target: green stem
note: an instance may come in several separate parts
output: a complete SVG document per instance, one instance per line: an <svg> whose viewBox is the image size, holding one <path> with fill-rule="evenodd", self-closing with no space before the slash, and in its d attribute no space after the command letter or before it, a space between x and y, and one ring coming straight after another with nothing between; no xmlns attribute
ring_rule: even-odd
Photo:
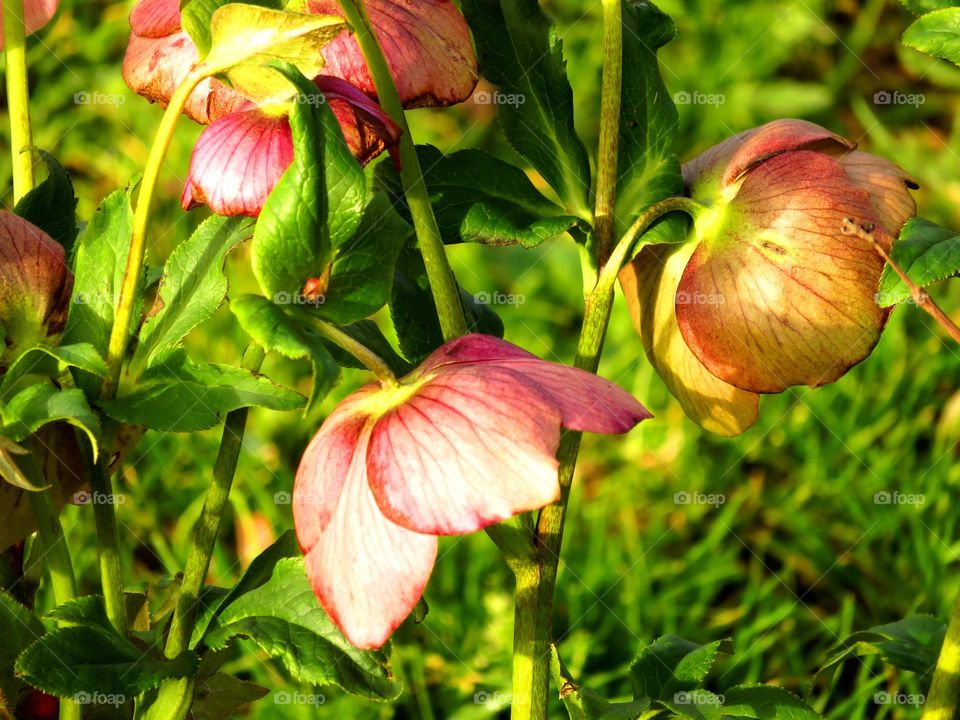
<svg viewBox="0 0 960 720"><path fill-rule="evenodd" d="M192 72L175 91L165 112L148 157L140 187L133 219L133 226L128 258L107 352L108 374L102 390L102 396L109 399L115 396L127 347L129 343L137 297L142 278L144 261L146 253L146 234L152 203L163 162L180 114L193 90L203 77L202 73Z"/></svg>
<svg viewBox="0 0 960 720"><path fill-rule="evenodd" d="M456 282L446 256L445 250L425 182L413 139L405 115L402 103L381 46L367 15L363 0L340 0L340 5L347 20L354 29L359 45L371 74L381 106L402 130L400 142L401 179L433 294L444 338L448 341L467 333L467 327Z"/></svg>
<svg viewBox="0 0 960 720"><path fill-rule="evenodd" d="M229 413L226 418L220 446L213 473L213 481L207 491L201 514L194 529L193 540L184 571L180 592L165 647L165 657L175 658L188 649L190 638L193 631L200 595L203 589L221 525L222 516L227 505L243 442L249 408L242 408ZM264 359L264 350L253 344L244 355L242 366L251 371L258 371Z"/></svg>
<svg viewBox="0 0 960 720"><path fill-rule="evenodd" d="M312 318L314 324L322 335L357 359L362 365L376 375L382 385L393 386L397 385L397 380L394 374L386 362L368 348L332 324L316 318Z"/></svg>
<svg viewBox="0 0 960 720"><path fill-rule="evenodd" d="M7 103L10 120L10 128L14 199L15 204L35 186L32 153L22 151L33 146L29 102L29 88L28 84L23 0L2 0L3 32L5 50Z"/></svg>
<svg viewBox="0 0 960 720"><path fill-rule="evenodd" d="M68 546L65 539L57 510L52 499L51 490L45 490L38 492L27 492L37 521L38 532L43 548L43 558L50 580L56 606L77 598L77 585ZM17 464L28 478L39 487L46 484L45 477L31 454L17 459ZM61 699L59 716L61 720L79 720L81 716L81 707L71 700Z"/></svg>
<svg viewBox="0 0 960 720"><path fill-rule="evenodd" d="M603 0L603 35L604 61L603 66L599 147L597 164L598 172L594 229L596 234L597 266L602 268L607 261L613 242L615 222L615 207L618 173L618 158L621 106L622 66L622 25L621 0Z"/></svg>
<svg viewBox="0 0 960 720"><path fill-rule="evenodd" d="M960 596L958 596L951 613L946 634L935 669L929 692L925 700L922 720L955 720L960 714Z"/></svg>
<svg viewBox="0 0 960 720"><path fill-rule="evenodd" d="M90 475L95 525L97 539L102 588L107 616L111 624L118 633L125 636L127 625L126 606L123 585L119 538L116 518L112 479L110 475L107 458L103 456L92 464ZM113 433L107 432L104 437L111 437Z"/></svg>
<svg viewBox="0 0 960 720"><path fill-rule="evenodd" d="M517 572L517 593L515 613L512 720L544 720L547 716L549 692L549 666L554 594L568 503L582 436L580 432L566 432L562 437L558 453L561 495L559 501L542 509L537 522L535 536L536 566ZM638 238L659 219L668 213L678 211L695 212L701 207L687 198L669 198L646 209L618 244L600 275L596 286L586 299L584 319L574 364L577 368L593 373L597 371L612 310L618 273Z"/></svg>

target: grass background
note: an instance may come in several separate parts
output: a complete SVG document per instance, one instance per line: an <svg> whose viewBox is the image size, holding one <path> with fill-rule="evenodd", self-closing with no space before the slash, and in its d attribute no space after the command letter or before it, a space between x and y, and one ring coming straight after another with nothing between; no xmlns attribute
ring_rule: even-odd
<svg viewBox="0 0 960 720"><path fill-rule="evenodd" d="M621 303L614 315L601 373L633 391L657 416L625 438L587 438L575 486L561 570L555 624L561 655L577 679L612 699L629 695L624 669L641 646L668 631L702 642L731 636L737 653L721 661L708 681L715 691L746 681L773 681L807 697L828 719L911 718L918 709L874 704L876 691L922 692L930 679L893 671L874 661L850 661L837 676L813 678L829 647L850 632L922 612L945 616L960 587L957 570L960 403L960 352L915 307L899 307L874 355L835 385L815 391L797 389L763 400L759 425L735 441L711 437L686 420L648 365ZM682 106L679 151L684 159L735 132L781 116L810 118L861 142L861 147L893 158L919 180L921 213L938 222L960 228L960 132L956 131L960 70L905 49L897 41L912 16L894 0L663 0L660 6L676 18L680 35L661 54L669 91L723 96L724 103ZM507 717L512 623L511 578L485 535L445 540L426 596L432 610L421 626L404 625L395 638L395 668L408 689L392 706L356 700L332 688L298 688L251 646L239 646L230 668L272 690L323 694L324 706L280 705L272 694L249 710L252 718L298 717L457 719ZM106 194L137 177L161 112L127 91L120 76L130 3L65 0L55 22L30 42L36 144L54 153L71 171L85 219ZM119 489L127 501L118 509L129 584L160 581L181 569L220 437L212 431L190 437L149 433L126 469ZM578 261L573 247L557 244L531 251L458 247L450 251L460 281L471 291L522 296L523 304L497 307L511 340L549 359L570 361L581 314ZM363 379L349 372L335 394L309 418L254 411L211 583L230 584L255 555L292 522L287 496L300 452L331 406ZM600 50L600 4L594 0L549 0L543 4L559 22L577 100L577 124L589 148L596 145ZM493 124L492 108L468 102L451 110L413 112L416 138L447 150L479 146L515 161ZM151 235L151 260L158 264L203 216L181 213L176 203L198 127L183 121L167 161ZM188 340L196 357L236 362L245 341L227 308ZM96 555L91 507L70 507L64 518L85 592L96 592ZM302 389L309 380L306 366L270 357L265 372ZM228 261L233 293L253 288L243 248ZM923 494L921 505L876 504L875 492ZM720 506L677 504L678 492L721 494ZM953 317L960 320L960 291L943 286L934 293ZM922 104L878 104L873 98L882 91L924 96ZM9 207L9 162L0 160L0 192ZM102 93L111 103L78 104L75 93ZM5 118L0 123L3 154L8 148Z"/></svg>

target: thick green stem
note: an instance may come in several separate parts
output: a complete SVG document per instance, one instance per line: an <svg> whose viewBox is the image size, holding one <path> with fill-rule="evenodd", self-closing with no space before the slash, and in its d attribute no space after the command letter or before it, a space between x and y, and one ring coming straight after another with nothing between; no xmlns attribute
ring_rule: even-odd
<svg viewBox="0 0 960 720"><path fill-rule="evenodd" d="M465 334L467 329L456 281L447 259L444 246L432 207L415 146L399 95L381 46L368 17L362 0L340 0L340 5L347 20L353 28L375 86L380 104L402 131L400 142L401 179L434 298L444 338L450 340Z"/></svg>
<svg viewBox="0 0 960 720"><path fill-rule="evenodd" d="M37 522L38 532L43 548L42 557L49 576L55 604L60 605L77 597L77 587L69 550L65 539L57 510L52 499L50 489L37 492L27 492ZM17 460L17 464L31 482L39 487L46 484L45 477L31 454ZM81 716L81 707L71 700L61 699L59 716L61 720L79 720Z"/></svg>
<svg viewBox="0 0 960 720"><path fill-rule="evenodd" d="M607 261L613 244L615 221L615 208L618 171L618 158L621 106L622 66L622 27L621 0L603 0L603 34L604 62L603 66L599 147L597 165L597 186L594 228L596 235L597 266L602 268Z"/></svg>
<svg viewBox="0 0 960 720"><path fill-rule="evenodd" d="M946 634L936 666L929 692L925 700L922 720L954 720L960 716L960 596L958 596L951 613Z"/></svg>
<svg viewBox="0 0 960 720"><path fill-rule="evenodd" d="M98 547L101 582L106 612L111 625L122 635L126 634L127 620L120 552L119 536L115 513L115 498L107 458L102 457L92 463L90 475L93 508ZM113 433L107 432L104 437L111 437Z"/></svg>
<svg viewBox="0 0 960 720"><path fill-rule="evenodd" d="M109 399L115 396L132 328L134 311L142 277L146 250L146 234L153 199L164 159L180 114L194 88L203 78L202 74L194 72L189 75L174 93L164 114L145 167L134 214L132 233L127 263L108 347L107 362L109 371L102 390L102 396Z"/></svg>
<svg viewBox="0 0 960 720"><path fill-rule="evenodd" d="M193 540L184 571L180 592L165 647L165 657L174 658L187 650L194 625L200 596L203 589L221 525L222 516L227 505L242 446L248 415L248 408L243 408L229 413L226 418L220 446L213 473L213 481L208 488L201 514L194 529ZM245 353L242 364L245 369L258 371L264 359L264 351L259 346L253 345Z"/></svg>
<svg viewBox="0 0 960 720"><path fill-rule="evenodd" d="M23 0L2 0L4 50L6 65L6 79L7 105L9 114L13 176L14 204L34 188L35 180L32 154L23 151L33 146L30 116Z"/></svg>
<svg viewBox="0 0 960 720"><path fill-rule="evenodd" d="M566 432L562 437L558 453L561 495L558 502L541 510L536 527L535 539L536 565L517 573L517 595L515 613L512 720L546 720L549 694L549 666L554 594L568 503L582 436L580 432ZM700 207L686 198L670 198L646 209L618 244L600 275L596 286L586 299L584 319L574 364L577 368L593 373L597 372L613 305L617 275L639 237L665 214L678 211L695 213Z"/></svg>

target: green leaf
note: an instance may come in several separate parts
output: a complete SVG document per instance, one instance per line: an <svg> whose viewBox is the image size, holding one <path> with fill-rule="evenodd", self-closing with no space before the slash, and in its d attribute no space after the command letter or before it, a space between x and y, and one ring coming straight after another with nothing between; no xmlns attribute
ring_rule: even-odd
<svg viewBox="0 0 960 720"><path fill-rule="evenodd" d="M246 219L213 216L200 225L188 240L177 247L170 256L165 265L157 299L140 332L138 345L133 361L134 367L148 367L163 362L179 347L182 340L191 330L210 317L219 308L227 294L228 282L223 270L227 254L252 234L253 222Z"/></svg>
<svg viewBox="0 0 960 720"><path fill-rule="evenodd" d="M389 671L386 652L380 651L362 651L355 648L345 639L320 606L306 577L303 557L280 559L273 568L270 579L255 589L246 592L224 605L208 629L204 641L213 649L224 648L233 638L242 637L253 641L272 657L280 661L291 675L301 682L336 685L351 693L379 700L391 700L399 695L401 687Z"/></svg>
<svg viewBox="0 0 960 720"><path fill-rule="evenodd" d="M348 27L341 17L330 15L304 14L241 3L230 3L217 8L210 19L210 49L197 67L197 71L206 75L223 74L240 94L259 105L282 102L294 97L294 90L266 64L271 61L282 61L290 64L303 74L310 77L318 76L324 64L322 49Z"/></svg>
<svg viewBox="0 0 960 720"><path fill-rule="evenodd" d="M922 288L960 272L960 237L957 233L922 218L912 218L902 228L898 241L893 244L891 257L916 285ZM877 296L879 305L886 307L902 302L911 297L911 292L892 268L888 265L884 270Z"/></svg>
<svg viewBox="0 0 960 720"><path fill-rule="evenodd" d="M570 720L636 720L650 708L650 701L646 698L625 703L610 703L593 690L581 687L575 682L561 660L555 646L551 645L551 670L555 686L559 689L560 698L566 709Z"/></svg>
<svg viewBox="0 0 960 720"><path fill-rule="evenodd" d="M129 196L132 188L116 191L105 199L78 237L74 271L74 287L62 344L90 343L102 357L106 357L110 334L114 321L114 311L119 302L120 289L125 271L132 229L132 211ZM78 385L92 398L99 394L100 378L79 370L75 376Z"/></svg>
<svg viewBox="0 0 960 720"><path fill-rule="evenodd" d="M244 295L231 300L230 307L245 332L257 343L266 349L275 351L290 359L308 359L313 367L313 385L307 405L307 410L323 399L335 385L340 373L339 367L329 352L320 335L287 313L279 306L260 296L254 295Z"/></svg>
<svg viewBox="0 0 960 720"><path fill-rule="evenodd" d="M73 626L55 629L42 637L27 648L17 660L16 671L29 684L47 693L61 697L72 697L79 694L98 694L121 695L128 700L141 692L156 686L164 679L190 676L194 671L198 661L194 653L187 653L173 660L155 659L115 633L91 626Z"/></svg>
<svg viewBox="0 0 960 720"><path fill-rule="evenodd" d="M781 688L769 685L756 684L733 687L724 692L723 717L731 716L738 718L749 718L755 720L820 720L821 716L798 697Z"/></svg>
<svg viewBox="0 0 960 720"><path fill-rule="evenodd" d="M903 34L903 43L908 46L932 56L948 60L956 64L960 64L960 8L952 7L933 11L918 18Z"/></svg>
<svg viewBox="0 0 960 720"><path fill-rule="evenodd" d="M406 248L401 252L394 281L390 304L390 314L399 339L402 353L410 364L417 365L429 354L444 344L443 336L437 316L435 304L420 252L414 248ZM460 288L462 306L469 331L502 337L504 330L502 321L488 305L483 304L477 296L471 296Z"/></svg>
<svg viewBox="0 0 960 720"><path fill-rule="evenodd" d="M270 579L277 563L284 558L293 558L301 555L295 532L288 529L280 535L275 542L254 559L235 586L228 591L221 588L206 587L204 593L205 599L201 606L191 638L190 647L194 648L199 644L217 613L228 604L245 593L260 587Z"/></svg>
<svg viewBox="0 0 960 720"><path fill-rule="evenodd" d="M3 640L0 644L0 710L4 709L4 702L14 703L23 684L14 676L14 669L17 657L31 644L44 634L44 628L30 610L18 602L5 590L0 590L0 636ZM13 717L13 708L9 707L9 716Z"/></svg>
<svg viewBox="0 0 960 720"><path fill-rule="evenodd" d="M362 215L362 221L353 238L339 246L336 250L327 287L322 303L316 306L316 314L338 325L348 325L367 318L382 308L389 300L393 282L394 270L400 250L413 234L413 230L398 216L385 196L378 192Z"/></svg>
<svg viewBox="0 0 960 720"><path fill-rule="evenodd" d="M107 373L105 361L90 343L79 343L72 345L62 345L58 347L39 346L29 349L23 354L9 367L0 384L0 402L6 402L14 392L19 381L28 376L37 376L57 379L71 367L83 370L95 377L103 378Z"/></svg>
<svg viewBox="0 0 960 720"><path fill-rule="evenodd" d="M234 366L209 364L194 364L178 353L166 364L157 365L144 375L141 383L133 393L118 399L100 402L101 406L110 417L121 422L167 432L193 432L211 428L220 423L226 413L244 407L260 407L283 411L301 409L306 400L298 394L274 383L264 376Z"/></svg>
<svg viewBox="0 0 960 720"><path fill-rule="evenodd" d="M363 320L344 326L340 326L340 330L372 351L385 361L393 373L399 377L408 373L412 370L412 366L398 354L375 322L371 320ZM365 369L361 362L341 348L331 342L325 341L328 349L340 367L360 369Z"/></svg>
<svg viewBox="0 0 960 720"><path fill-rule="evenodd" d="M225 673L217 673L210 678L200 681L197 686L191 712L192 720L227 720L237 715L236 710L267 695L269 690L253 683L241 680Z"/></svg>
<svg viewBox="0 0 960 720"><path fill-rule="evenodd" d="M197 46L199 56L203 57L209 52L212 42L212 19L215 12L226 5L236 0L192 0L183 4L181 12L181 25ZM245 4L279 10L283 9L284 3L280 0L248 0Z"/></svg>
<svg viewBox="0 0 960 720"><path fill-rule="evenodd" d="M622 104L618 161L618 184L615 213L617 238L621 236L644 208L667 197L685 194L680 162L674 150L679 119L677 111L660 73L657 51L676 35L676 28L672 19L646 0L625 0L623 7L623 55Z"/></svg>
<svg viewBox="0 0 960 720"><path fill-rule="evenodd" d="M112 632L112 626L107 615L105 603L102 595L87 595L64 602L47 613L46 618L62 624L86 627ZM131 629L139 632L149 631L149 612L146 594L127 591L124 598Z"/></svg>
<svg viewBox="0 0 960 720"><path fill-rule="evenodd" d="M69 257L76 241L78 232L76 214L77 201L71 180L61 164L50 154L42 150L37 150L48 170L48 177L20 199L13 211L41 229L62 245Z"/></svg>
<svg viewBox="0 0 960 720"><path fill-rule="evenodd" d="M960 0L901 0L902 4L906 6L910 11L916 14L923 14L931 11L960 5Z"/></svg>
<svg viewBox="0 0 960 720"><path fill-rule="evenodd" d="M60 389L50 384L42 383L29 386L17 394L4 406L0 406L3 422L2 434L17 442L23 440L47 424L59 421L64 421L82 430L90 440L95 458L98 452L101 429L99 419L90 407L84 393L76 388Z"/></svg>
<svg viewBox="0 0 960 720"><path fill-rule="evenodd" d="M669 701L676 693L693 690L706 678L719 653L730 653L732 650L730 640L722 640L703 645L697 644L674 635L665 635L643 649L631 665L630 672L635 698L648 697L654 700Z"/></svg>
<svg viewBox="0 0 960 720"><path fill-rule="evenodd" d="M301 99L292 106L290 116L295 158L267 199L256 226L252 248L253 270L266 297L300 297L307 280L321 276L330 262L333 249L330 218L334 209L340 216L338 233L347 233L343 218L350 204L347 199L355 189L356 178L352 166L345 164L342 153L336 150L327 151L332 146L345 145L338 122L327 104L305 101L320 92L315 85L288 66L282 66L288 81L294 84ZM336 189L330 193L336 200L328 199L328 177ZM351 155L350 162L359 168ZM359 181L364 182L362 170Z"/></svg>
<svg viewBox="0 0 960 720"><path fill-rule="evenodd" d="M479 150L465 150L445 156L435 147L427 145L417 147L421 165L425 168L425 180L444 243L473 242L496 246L513 245L532 248L546 241L563 235L580 221L540 194L523 170ZM399 176L392 161L386 160L377 165L376 174L379 182L403 208L409 220Z"/></svg>
<svg viewBox="0 0 960 720"><path fill-rule="evenodd" d="M942 621L929 615L917 615L893 623L876 626L865 631L856 632L829 652L830 659L819 672L825 672L835 667L853 655L879 655L882 660L896 667L924 675L936 664L947 628Z"/></svg>
<svg viewBox="0 0 960 720"><path fill-rule="evenodd" d="M506 102L498 105L498 119L511 145L537 169L559 196L569 213L588 220L592 217L589 204L590 170L587 153L574 128L573 94L566 75L566 65L555 25L542 11L537 0L464 0L462 8L474 35L483 75L497 85Z"/></svg>

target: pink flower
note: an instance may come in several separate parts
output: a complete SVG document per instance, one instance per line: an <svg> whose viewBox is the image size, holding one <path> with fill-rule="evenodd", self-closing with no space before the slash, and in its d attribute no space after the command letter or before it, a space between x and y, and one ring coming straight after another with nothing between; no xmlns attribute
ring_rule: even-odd
<svg viewBox="0 0 960 720"><path fill-rule="evenodd" d="M322 605L351 643L362 648L380 648L417 603L430 576L437 552L437 536L470 533L520 513L546 506L559 498L557 449L561 428L602 433L624 433L651 415L634 398L614 384L583 371L541 360L513 345L490 336L470 335L447 343L395 386L368 385L351 395L334 410L307 448L296 476L293 505L296 533L306 557L307 575Z"/></svg>
<svg viewBox="0 0 960 720"><path fill-rule="evenodd" d="M258 215L268 195L293 158L291 131L285 115L266 112L217 79L204 80L191 95L183 112L200 124L210 124L196 144L182 201L185 210L203 203L222 215ZM457 103L470 95L477 81L477 67L466 22L450 0L430 0L416 3L369 0L366 6L383 44L405 106L416 107ZM124 63L124 79L135 92L164 107L199 57L195 45L181 26L178 0L141 0L131 14L132 33ZM315 82L327 97L354 155L364 164L397 143L401 132L376 102L372 83L354 38L342 35L324 49L325 71ZM340 14L336 4L311 0L307 9L313 13Z"/></svg>
<svg viewBox="0 0 960 720"><path fill-rule="evenodd" d="M24 17L25 33L29 36L48 24L58 9L60 0L25 0L24 5ZM0 52L4 49L5 45L3 32L4 28L3 18L0 15Z"/></svg>
<svg viewBox="0 0 960 720"><path fill-rule="evenodd" d="M778 120L734 136L684 165L683 174L690 196L704 206L685 244L645 247L619 276L632 314L652 363L690 417L711 431L736 436L756 422L759 393L778 393L793 385L819 386L834 382L869 355L879 339L889 313L878 306L875 298L884 263L870 243L845 233L845 219L874 227L877 241L888 248L916 207L910 192L917 185L893 162L856 150L855 144L821 127L802 120Z"/></svg>
<svg viewBox="0 0 960 720"><path fill-rule="evenodd" d="M68 303L73 284L73 277L67 265L63 247L48 235L28 221L7 211L0 211L0 331L4 337L0 347L0 372L27 349L62 331L65 323Z"/></svg>

